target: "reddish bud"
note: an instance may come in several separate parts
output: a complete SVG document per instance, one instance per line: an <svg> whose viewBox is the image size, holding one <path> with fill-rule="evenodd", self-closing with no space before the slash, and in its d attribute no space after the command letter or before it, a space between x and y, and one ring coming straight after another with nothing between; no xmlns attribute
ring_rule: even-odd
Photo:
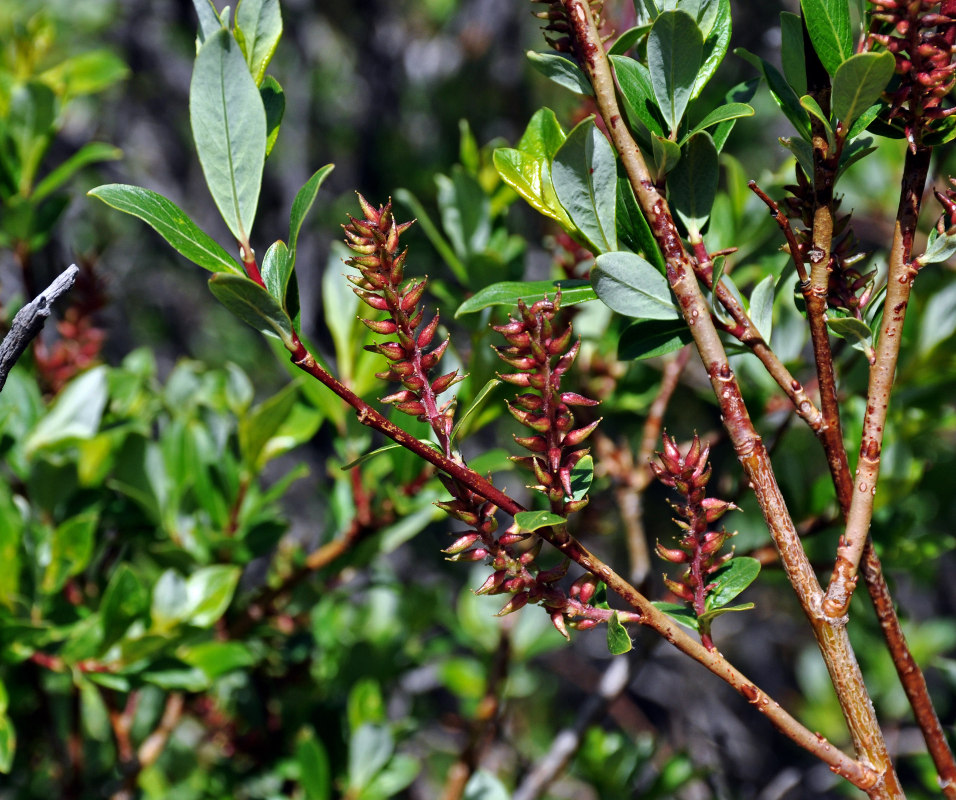
<svg viewBox="0 0 956 800"><path fill-rule="evenodd" d="M363 318L361 321L364 325L377 334L388 335L395 333L397 329L397 324L390 320L372 320Z"/></svg>
<svg viewBox="0 0 956 800"><path fill-rule="evenodd" d="M446 554L453 555L463 552L476 542L479 537L477 533L469 533L459 538L451 545L442 551Z"/></svg>
<svg viewBox="0 0 956 800"><path fill-rule="evenodd" d="M552 623L556 629L566 640L570 641L570 637L566 627L563 613L560 611L555 611L550 614L550 617Z"/></svg>
<svg viewBox="0 0 956 800"><path fill-rule="evenodd" d="M496 616L505 616L519 610L527 604L529 598L527 592L522 592L517 594L498 612Z"/></svg>

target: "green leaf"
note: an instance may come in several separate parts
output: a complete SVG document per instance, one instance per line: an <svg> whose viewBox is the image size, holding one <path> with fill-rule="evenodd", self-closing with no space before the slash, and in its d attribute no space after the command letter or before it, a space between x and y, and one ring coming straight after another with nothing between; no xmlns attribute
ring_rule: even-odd
<svg viewBox="0 0 956 800"><path fill-rule="evenodd" d="M494 776L485 770L481 769L473 773L465 786L463 800L510 800L511 796L503 784Z"/></svg>
<svg viewBox="0 0 956 800"><path fill-rule="evenodd" d="M607 645L609 653L613 655L620 655L626 653L632 649L633 645L629 634L620 621L617 612L614 612L608 621L607 626Z"/></svg>
<svg viewBox="0 0 956 800"><path fill-rule="evenodd" d="M332 792L332 772L326 749L310 727L302 731L297 738L295 749L295 759L299 768L299 782L307 800L331 800Z"/></svg>
<svg viewBox="0 0 956 800"><path fill-rule="evenodd" d="M392 443L378 448L362 455L339 468L344 471L366 463L370 460L390 451L402 448L405 446L397 443ZM441 453L441 448L436 442L426 439L417 439L421 443L429 446Z"/></svg>
<svg viewBox="0 0 956 800"><path fill-rule="evenodd" d="M806 140L810 141L810 122L806 111L800 104L798 96L776 68L772 64L742 48L736 48L734 53L750 63L761 72L766 80L774 100L802 137Z"/></svg>
<svg viewBox="0 0 956 800"><path fill-rule="evenodd" d="M835 149L835 140L834 133L829 120L816 100L812 97L808 95L803 95L799 100L801 107L823 124L826 134L829 147L832 153Z"/></svg>
<svg viewBox="0 0 956 800"><path fill-rule="evenodd" d="M693 340L690 330L682 319L661 321L657 320L640 320L632 323L623 330L619 339L617 356L620 361L645 359L664 355L679 349Z"/></svg>
<svg viewBox="0 0 956 800"><path fill-rule="evenodd" d="M541 108L533 115L516 147L521 151L546 160L550 163L567 137L554 112L549 108Z"/></svg>
<svg viewBox="0 0 956 800"><path fill-rule="evenodd" d="M206 39L196 58L190 89L190 119L197 152L210 192L227 226L239 242L247 245L257 209L266 149L267 128L265 108L257 86L250 74L238 44L228 30L221 30Z"/></svg>
<svg viewBox="0 0 956 800"><path fill-rule="evenodd" d="M691 237L696 238L707 221L716 195L719 172L718 152L711 136L706 132L700 132L691 137L682 150L680 160L671 172L667 180L668 198L672 206L686 226Z"/></svg>
<svg viewBox="0 0 956 800"><path fill-rule="evenodd" d="M359 796L359 792L366 787L390 760L394 751L394 741L391 733L386 726L367 723L360 726L352 735L350 740L348 760L348 793L354 796Z"/></svg>
<svg viewBox="0 0 956 800"><path fill-rule="evenodd" d="M853 46L849 6L848 0L801 0L801 7L811 41L824 67L831 76L835 74L840 65L852 55Z"/></svg>
<svg viewBox="0 0 956 800"><path fill-rule="evenodd" d="M235 18L235 25L242 35L246 60L256 85L261 85L267 67L277 47L283 28L279 0L241 0L236 7Z"/></svg>
<svg viewBox="0 0 956 800"><path fill-rule="evenodd" d="M654 160L655 170L658 180L674 169L681 156L681 152L680 148L676 143L665 137L652 134L651 138L652 152Z"/></svg>
<svg viewBox="0 0 956 800"><path fill-rule="evenodd" d="M760 333L765 342L770 342L772 327L772 318L776 278L772 275L768 275L757 284L752 293L750 304L750 316L751 320Z"/></svg>
<svg viewBox="0 0 956 800"><path fill-rule="evenodd" d="M567 524L567 520L559 515L548 511L526 511L520 512L514 515L515 522L523 532L533 532L542 528Z"/></svg>
<svg viewBox="0 0 956 800"><path fill-rule="evenodd" d="M657 104L671 132L676 131L683 117L699 74L703 52L703 38L695 20L683 11L669 11L660 14L655 21L648 36L647 49L648 67Z"/></svg>
<svg viewBox="0 0 956 800"><path fill-rule="evenodd" d="M714 619L726 613L747 611L752 610L756 605L752 602L733 606L724 606L710 611L706 611L697 619L700 624L709 623Z"/></svg>
<svg viewBox="0 0 956 800"><path fill-rule="evenodd" d="M620 34L608 50L608 56L623 55L636 46L646 36L650 29L650 24L633 27Z"/></svg>
<svg viewBox="0 0 956 800"><path fill-rule="evenodd" d="M476 312L489 307L499 305L514 307L519 299L530 305L547 296L553 299L556 295L556 290L561 289L561 307L567 306L598 299L589 281L584 279L523 282L503 282L492 284L479 291L463 302L455 312L455 317Z"/></svg>
<svg viewBox="0 0 956 800"><path fill-rule="evenodd" d="M278 81L271 76L266 76L260 85L259 90L266 116L266 157L270 155L277 140L285 109L285 95Z"/></svg>
<svg viewBox="0 0 956 800"><path fill-rule="evenodd" d="M573 129L554 157L551 167L551 174L557 198L578 230L587 238L596 252L607 252L617 249L615 221L617 168L614 150L595 124L593 116L584 120Z"/></svg>
<svg viewBox="0 0 956 800"><path fill-rule="evenodd" d="M660 601L652 601L652 605L665 614L673 619L680 624L692 629L699 632L699 625L697 617L691 609L684 605Z"/></svg>
<svg viewBox="0 0 956 800"><path fill-rule="evenodd" d="M312 207L323 182L334 168L334 164L327 164L315 172L297 193L292 205L290 215L289 238L289 265L290 269L294 266L298 239L305 219Z"/></svg>
<svg viewBox="0 0 956 800"><path fill-rule="evenodd" d="M451 432L451 439L454 441L459 441L463 430L467 430L466 423L472 415L482 407L490 394L502 381L496 378L491 378L476 395L472 402L465 411L460 414L457 422Z"/></svg>
<svg viewBox="0 0 956 800"><path fill-rule="evenodd" d="M186 603L182 619L197 627L209 628L217 622L230 604L241 573L241 567L229 565L214 565L197 570L185 581Z"/></svg>
<svg viewBox="0 0 956 800"><path fill-rule="evenodd" d="M781 43L781 61L785 78L787 82L798 96L807 95L806 63L805 59L803 30L802 21L799 15L784 11L780 13Z"/></svg>
<svg viewBox="0 0 956 800"><path fill-rule="evenodd" d="M755 580L761 569L760 563L757 559L749 557L736 557L731 559L709 576L709 582L716 585L708 594L705 603L705 608L709 611L725 606L740 594Z"/></svg>
<svg viewBox="0 0 956 800"><path fill-rule="evenodd" d="M863 352L870 356L873 348L873 333L869 326L861 320L851 317L843 318L827 318L827 327L836 335L850 342L854 348Z"/></svg>
<svg viewBox="0 0 956 800"><path fill-rule="evenodd" d="M20 546L25 525L22 514L15 504L11 494L5 490L0 490L0 605L11 608L18 597L21 567Z"/></svg>
<svg viewBox="0 0 956 800"><path fill-rule="evenodd" d="M557 198L551 174L550 160L517 149L499 148L493 152L493 163L503 181L518 193L529 205L540 213L554 220L568 232L574 232L576 228ZM435 236L444 249L440 249L424 224L423 215L415 211L416 215L433 244L450 266L455 262L459 268L453 270L458 278L467 282L467 271L445 241L432 226ZM399 190L395 197L409 206Z"/></svg>
<svg viewBox="0 0 956 800"><path fill-rule="evenodd" d="M254 665L257 659L247 644L236 641L207 641L192 645L185 645L179 648L176 653L177 657L185 663L202 671L210 681L233 671Z"/></svg>
<svg viewBox="0 0 956 800"><path fill-rule="evenodd" d="M851 141L865 132L868 127L874 122L884 107L883 103L876 103L863 112L856 120L851 127L847 136L847 140ZM845 148L843 156L846 156L847 150Z"/></svg>
<svg viewBox="0 0 956 800"><path fill-rule="evenodd" d="M791 152L806 175L813 175L813 156L812 147L806 139L789 137L783 137L779 139L780 144Z"/></svg>
<svg viewBox="0 0 956 800"><path fill-rule="evenodd" d="M691 99L697 99L722 62L728 50L732 31L732 17L730 0L703 0L699 8L698 17L698 26L704 37L702 60L691 94Z"/></svg>
<svg viewBox="0 0 956 800"><path fill-rule="evenodd" d="M266 288L270 295L284 308L286 307L286 298L290 276L292 275L292 266L289 251L284 242L280 240L273 243L267 251L262 261L261 270L261 275Z"/></svg>
<svg viewBox="0 0 956 800"><path fill-rule="evenodd" d="M600 299L613 310L623 315L644 319L668 320L679 318L679 313L673 302L667 280L648 262L639 255L623 252L602 254L597 259L591 277L594 289Z"/></svg>
<svg viewBox="0 0 956 800"><path fill-rule="evenodd" d="M628 248L642 255L648 260L664 275L667 268L659 246L635 197L629 180L622 170L618 177L617 192L617 229L619 242Z"/></svg>
<svg viewBox="0 0 956 800"><path fill-rule="evenodd" d="M41 449L61 446L90 438L97 432L108 397L107 368L100 366L87 371L69 383L57 398L50 410L29 433L24 444L26 452L29 456Z"/></svg>
<svg viewBox="0 0 956 800"><path fill-rule="evenodd" d="M40 74L39 79L50 86L65 100L78 96L97 93L126 78L130 71L125 62L112 50L104 49L96 49L84 52L66 59Z"/></svg>
<svg viewBox="0 0 956 800"><path fill-rule="evenodd" d="M290 352L295 351L292 322L288 315L268 291L245 276L222 273L213 276L209 281L210 289L217 299L239 318L266 335L276 336Z"/></svg>
<svg viewBox="0 0 956 800"><path fill-rule="evenodd" d="M50 560L45 569L41 586L41 591L47 594L53 594L61 590L69 577L79 574L87 567L93 554L95 541L95 533L99 517L98 511L89 511L70 518L59 525L54 530L50 547Z"/></svg>
<svg viewBox="0 0 956 800"><path fill-rule="evenodd" d="M847 129L876 102L894 75L896 63L894 55L886 51L856 54L844 61L836 71L832 84L831 100L834 118L839 119Z"/></svg>
<svg viewBox="0 0 956 800"><path fill-rule="evenodd" d="M637 60L622 56L610 55L609 58L620 88L625 112L633 128L638 119L651 133L663 136L665 132L661 119L661 115L654 92L653 83L648 68Z"/></svg>
<svg viewBox="0 0 956 800"><path fill-rule="evenodd" d="M143 220L155 230L181 255L201 267L215 273L226 272L240 275L244 274L239 264L217 243L195 225L177 205L157 193L145 188L121 184L110 184L97 187L88 193L112 207Z"/></svg>
<svg viewBox="0 0 956 800"><path fill-rule="evenodd" d="M268 442L275 436L289 416L298 398L298 384L292 381L274 395L256 406L240 419L238 435L239 441L239 449L243 462L253 475L257 473L265 466L262 456Z"/></svg>
<svg viewBox="0 0 956 800"><path fill-rule="evenodd" d="M168 569L162 573L154 585L152 595L150 610L153 629L160 633L168 631L182 621L189 612L189 598L187 590L186 580L174 570Z"/></svg>
<svg viewBox="0 0 956 800"><path fill-rule="evenodd" d="M745 103L726 103L713 110L694 126L692 130L682 138L679 144L683 146L691 137L698 133L723 122L740 118L753 116L755 112L753 107Z"/></svg>
<svg viewBox="0 0 956 800"><path fill-rule="evenodd" d="M492 228L491 223L490 200L476 178L470 175L458 164L452 168L452 176L436 175L437 201L444 231L459 257L466 261L484 252L488 246Z"/></svg>
<svg viewBox="0 0 956 800"><path fill-rule="evenodd" d="M144 583L128 564L121 562L112 575L104 593L99 612L103 627L103 645L108 648L124 634L132 622L146 613L150 605L150 596Z"/></svg>
<svg viewBox="0 0 956 800"><path fill-rule="evenodd" d="M526 55L534 68L540 73L553 82L578 94L589 96L593 95L593 90L588 79L576 62L569 58L554 52L540 53L533 51L528 51Z"/></svg>
<svg viewBox="0 0 956 800"><path fill-rule="evenodd" d="M81 169L89 164L122 158L122 151L118 148L108 144L99 142L89 142L81 147L79 151L56 167L37 184L31 196L31 201L37 204L58 189L71 178Z"/></svg>
<svg viewBox="0 0 956 800"><path fill-rule="evenodd" d="M9 774L11 770L16 748L16 734L11 719L4 713L0 713L0 773L5 774Z"/></svg>
<svg viewBox="0 0 956 800"><path fill-rule="evenodd" d="M584 498L587 494L589 490L593 479L594 471L593 459L590 455L586 455L578 461L572 469L570 475L570 482L572 490L572 500L576 501Z"/></svg>
<svg viewBox="0 0 956 800"><path fill-rule="evenodd" d="M223 28L223 23L218 12L212 0L193 0L193 4L197 13L199 24L198 39L200 43L204 43L207 39L215 34Z"/></svg>

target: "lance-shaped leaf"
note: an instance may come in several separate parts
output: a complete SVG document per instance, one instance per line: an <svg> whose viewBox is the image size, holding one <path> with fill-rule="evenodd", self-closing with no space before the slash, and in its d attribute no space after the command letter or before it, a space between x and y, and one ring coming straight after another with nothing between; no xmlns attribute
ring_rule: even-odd
<svg viewBox="0 0 956 800"><path fill-rule="evenodd" d="M673 302L667 280L645 259L633 253L615 252L600 255L591 274L592 283L599 298L613 310L625 316L647 319L667 320L679 318L679 312Z"/></svg>
<svg viewBox="0 0 956 800"><path fill-rule="evenodd" d="M800 16L789 12L781 12L780 18L781 40L781 62L785 78L796 94L801 96L807 94L806 62L805 58L802 22Z"/></svg>
<svg viewBox="0 0 956 800"><path fill-rule="evenodd" d="M220 273L210 278L209 287L218 300L243 321L265 334L277 337L290 352L295 350L292 322L277 300L264 288L243 275Z"/></svg>
<svg viewBox="0 0 956 800"><path fill-rule="evenodd" d="M697 16L697 24L704 39L701 63L691 94L691 100L699 97L705 87L725 57L729 46L732 30L732 17L730 0L702 0Z"/></svg>
<svg viewBox="0 0 956 800"><path fill-rule="evenodd" d="M829 75L834 75L841 64L852 55L853 45L850 18L849 0L801 0L801 7L812 44Z"/></svg>
<svg viewBox="0 0 956 800"><path fill-rule="evenodd" d="M722 105L710 112L687 133L680 141L681 146L696 134L721 123L745 117L753 116L755 112L754 108L748 104L735 102Z"/></svg>
<svg viewBox="0 0 956 800"><path fill-rule="evenodd" d="M617 169L614 151L607 140L594 123L593 117L588 117L573 129L554 157L551 168L551 175L557 198L578 230L585 236L597 252L606 252L618 249L615 222Z"/></svg>
<svg viewBox="0 0 956 800"><path fill-rule="evenodd" d="M289 255L290 267L294 266L298 239L303 223L314 202L322 184L334 167L332 164L327 164L314 173L298 192L293 202L290 216L289 239Z"/></svg>
<svg viewBox="0 0 956 800"><path fill-rule="evenodd" d="M633 128L635 121L640 121L650 132L659 135L666 134L661 121L650 73L647 67L634 59L617 55L610 55L609 58L620 88L625 112Z"/></svg>
<svg viewBox="0 0 956 800"><path fill-rule="evenodd" d="M193 0L193 4L197 14L199 22L198 40L201 44L224 27L223 22L212 0Z"/></svg>
<svg viewBox="0 0 956 800"><path fill-rule="evenodd" d="M235 19L237 35L240 39L250 71L257 86L262 83L266 69L277 47L283 28L279 0L241 0L236 7Z"/></svg>
<svg viewBox="0 0 956 800"><path fill-rule="evenodd" d="M121 184L109 184L95 188L88 193L112 207L143 220L161 235L179 253L197 265L213 272L227 272L239 275L244 274L239 264L216 242L196 225L176 204L155 192L145 188Z"/></svg>
<svg viewBox="0 0 956 800"><path fill-rule="evenodd" d="M259 89L266 115L266 128L267 132L266 151L267 158L272 151L278 136L285 109L285 95L278 81L271 76L266 76L260 85Z"/></svg>
<svg viewBox="0 0 956 800"><path fill-rule="evenodd" d="M518 512L514 517L516 525L524 532L533 532L542 528L566 524L567 520L559 515L548 511L525 511L523 512Z"/></svg>
<svg viewBox="0 0 956 800"><path fill-rule="evenodd" d="M474 312L496 305L515 306L519 299L530 305L547 296L553 299L560 287L562 307L598 299L589 281L584 279L565 280L521 282L502 282L493 284L482 289L463 302L455 312L455 317Z"/></svg>
<svg viewBox="0 0 956 800"><path fill-rule="evenodd" d="M687 227L692 237L698 236L701 229L708 219L716 196L719 169L717 148L708 132L700 132L691 137L682 150L681 158L670 174L667 182L668 196L672 206Z"/></svg>
<svg viewBox="0 0 956 800"><path fill-rule="evenodd" d="M832 107L834 117L842 122L845 127L849 127L875 103L891 79L895 71L895 59L891 53L884 51L878 53L874 52L862 53L852 56L842 63L836 71L832 84Z"/></svg>
<svg viewBox="0 0 956 800"><path fill-rule="evenodd" d="M59 165L38 182L31 195L32 203L37 204L58 189L78 171L89 164L110 160L116 160L122 157L122 151L111 145L99 142L89 142L83 146L75 154Z"/></svg>
<svg viewBox="0 0 956 800"><path fill-rule="evenodd" d="M737 557L729 560L709 577L710 582L714 584L714 588L709 592L706 601L706 607L709 611L725 606L740 594L755 580L761 569L760 563L757 559L749 557Z"/></svg>
<svg viewBox="0 0 956 800"><path fill-rule="evenodd" d="M675 131L684 115L699 73L703 51L703 38L694 18L682 11L670 11L659 14L648 36L647 57L652 84L658 106L671 132Z"/></svg>
<svg viewBox="0 0 956 800"><path fill-rule="evenodd" d="M227 30L220 30L208 38L196 57L190 89L190 118L196 148L206 181L214 200L228 227L238 241L247 245L257 207L265 158L267 134L266 114L262 98L236 41Z"/></svg>
<svg viewBox="0 0 956 800"><path fill-rule="evenodd" d="M581 69L574 60L554 52L541 53L529 50L526 55L534 68L547 78L561 86L581 95L593 95L593 90L589 81Z"/></svg>

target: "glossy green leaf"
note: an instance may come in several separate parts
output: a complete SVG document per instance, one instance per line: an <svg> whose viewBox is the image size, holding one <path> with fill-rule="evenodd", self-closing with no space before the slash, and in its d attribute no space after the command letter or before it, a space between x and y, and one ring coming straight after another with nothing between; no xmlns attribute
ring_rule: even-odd
<svg viewBox="0 0 956 800"><path fill-rule="evenodd" d="M736 557L729 560L716 571L709 576L709 581L716 586L708 593L705 604L706 609L710 611L727 605L750 585L757 577L761 568L760 562L756 558L746 557Z"/></svg>
<svg viewBox="0 0 956 800"><path fill-rule="evenodd" d="M774 296L776 281L774 275L768 275L757 284L752 293L750 303L750 318L760 333L765 342L770 342L771 337Z"/></svg>
<svg viewBox="0 0 956 800"><path fill-rule="evenodd" d="M650 73L647 67L638 61L629 57L611 55L609 58L620 88L625 112L633 128L635 121L640 121L651 133L663 136L665 132L661 119Z"/></svg>
<svg viewBox="0 0 956 800"><path fill-rule="evenodd" d="M526 55L533 67L545 77L561 86L581 95L593 95L593 90L589 81L581 69L574 60L554 52L541 53L529 50Z"/></svg>
<svg viewBox="0 0 956 800"><path fill-rule="evenodd" d="M851 317L842 318L827 318L827 326L832 333L850 342L853 347L865 353L869 356L872 352L873 344L873 333L869 326L861 320Z"/></svg>
<svg viewBox="0 0 956 800"><path fill-rule="evenodd" d="M68 384L58 397L50 410L29 433L25 442L26 453L31 454L41 449L59 446L90 438L97 432L107 400L108 390L106 367L100 366L87 371Z"/></svg>
<svg viewBox="0 0 956 800"><path fill-rule="evenodd" d="M620 655L629 652L633 646L630 636L626 629L620 621L616 611L607 622L607 645L609 653L613 655Z"/></svg>
<svg viewBox="0 0 956 800"><path fill-rule="evenodd" d="M552 512L544 511L525 511L523 512L518 512L514 517L516 525L524 532L533 532L542 528L562 525L566 524L567 520L559 515Z"/></svg>
<svg viewBox="0 0 956 800"><path fill-rule="evenodd" d="M925 252L915 260L921 266L936 263L944 263L956 254L956 234L947 234L949 233L935 237Z"/></svg>
<svg viewBox="0 0 956 800"><path fill-rule="evenodd" d="M32 193L31 197L32 203L38 203L60 188L81 169L88 165L105 161L116 160L122 157L122 151L118 148L108 144L99 142L89 142L81 147L75 154L59 165L38 182Z"/></svg>
<svg viewBox="0 0 956 800"><path fill-rule="evenodd" d="M567 136L557 119L555 113L549 108L541 108L533 115L516 147L519 150L547 160L549 163L565 141Z"/></svg>
<svg viewBox="0 0 956 800"><path fill-rule="evenodd" d="M842 122L844 126L849 127L876 102L894 75L896 64L893 54L886 51L861 53L852 56L842 63L836 71L832 83L831 101L834 117Z"/></svg>
<svg viewBox="0 0 956 800"><path fill-rule="evenodd" d="M800 4L812 44L827 72L833 77L841 64L853 54L853 43L848 0L801 0Z"/></svg>
<svg viewBox="0 0 956 800"><path fill-rule="evenodd" d="M268 291L245 276L220 273L211 278L209 282L210 289L216 298L233 313L245 322L265 334L278 337L290 352L295 350L292 323L288 315Z"/></svg>
<svg viewBox="0 0 956 800"><path fill-rule="evenodd" d="M236 5L235 16L235 26L241 33L244 52L249 69L257 85L261 85L267 67L272 58L282 34L283 28L279 0L242 0Z"/></svg>
<svg viewBox="0 0 956 800"><path fill-rule="evenodd" d="M260 85L259 90L266 116L266 157L270 155L277 140L285 109L285 95L278 81L271 76L266 76Z"/></svg>
<svg viewBox="0 0 956 800"><path fill-rule="evenodd" d="M713 110L694 126L691 131L680 140L681 147L693 136L698 133L726 121L753 116L755 112L753 107L745 103L726 103Z"/></svg>
<svg viewBox="0 0 956 800"><path fill-rule="evenodd" d="M718 152L710 135L705 131L693 135L682 148L680 160L669 175L667 183L668 197L672 207L684 223L692 237L696 237L707 221L716 196L719 173Z"/></svg>
<svg viewBox="0 0 956 800"><path fill-rule="evenodd" d="M617 358L622 361L643 359L661 356L676 351L693 340L690 330L682 319L675 320L639 320L632 323L622 331L618 344Z"/></svg>
<svg viewBox="0 0 956 800"><path fill-rule="evenodd" d="M785 11L780 13L781 43L781 62L784 76L787 82L798 96L807 95L807 83L802 20L799 15Z"/></svg>
<svg viewBox="0 0 956 800"><path fill-rule="evenodd" d="M645 38L650 29L650 24L633 27L621 33L608 50L608 56L623 55L636 46L641 40Z"/></svg>
<svg viewBox="0 0 956 800"><path fill-rule="evenodd" d="M347 470L363 464L387 452L402 448L405 446L397 443L391 443L364 454L345 464L340 469ZM437 452L441 452L441 448L436 442L426 439L418 439L419 442L433 448Z"/></svg>
<svg viewBox="0 0 956 800"><path fill-rule="evenodd" d="M568 214L561 205L554 190L550 164L542 158L515 149L499 148L494 151L493 164L504 182L513 188L532 208L556 221L567 231L574 231L575 227Z"/></svg>
<svg viewBox="0 0 956 800"><path fill-rule="evenodd" d="M652 85L658 106L670 131L676 131L690 101L700 68L703 54L703 38L694 18L682 11L669 11L660 14L656 19L648 36L647 49L647 59Z"/></svg>
<svg viewBox="0 0 956 800"><path fill-rule="evenodd" d="M818 120L823 125L831 152L835 150L835 136L829 120L816 100L812 97L808 95L803 95L799 100L801 107Z"/></svg>
<svg viewBox="0 0 956 800"><path fill-rule="evenodd" d="M570 475L570 480L572 491L572 500L579 500L584 498L587 494L593 481L594 471L593 459L590 455L586 455L578 461L576 465L572 468Z"/></svg>
<svg viewBox="0 0 956 800"><path fill-rule="evenodd" d="M672 140L652 133L651 137L652 151L654 162L656 175L661 178L673 170L681 158L681 151L679 146Z"/></svg>
<svg viewBox="0 0 956 800"><path fill-rule="evenodd" d="M108 647L122 636L133 622L147 612L150 606L150 595L144 582L129 565L122 563L117 566L108 583L99 608L99 613L102 620L104 646Z"/></svg>
<svg viewBox="0 0 956 800"><path fill-rule="evenodd" d="M370 782L363 797L374 798L390 798L398 796L414 781L421 769L421 764L418 759L408 754L397 753L388 763Z"/></svg>
<svg viewBox="0 0 956 800"><path fill-rule="evenodd" d="M270 295L285 309L286 297L290 277L292 273L292 265L289 251L284 242L280 240L270 246L262 260L260 271L265 286Z"/></svg>
<svg viewBox="0 0 956 800"><path fill-rule="evenodd" d="M742 48L736 48L734 53L753 65L765 78L774 100L802 137L808 141L810 140L810 122L806 111L800 104L798 96L776 68L772 64Z"/></svg>
<svg viewBox="0 0 956 800"><path fill-rule="evenodd" d="M623 252L614 252L599 256L591 275L592 284L599 298L613 310L625 316L643 319L669 320L679 318L679 313L673 301L667 280L645 259L635 254Z"/></svg>
<svg viewBox="0 0 956 800"><path fill-rule="evenodd" d="M50 547L50 560L46 567L40 589L47 594L53 594L61 590L69 577L79 574L87 567L93 554L95 541L95 533L99 517L98 511L89 511L67 519L54 529Z"/></svg>
<svg viewBox="0 0 956 800"><path fill-rule="evenodd" d="M730 0L702 0L698 14L698 26L705 38L702 55L702 62L691 93L691 99L697 99L722 62L728 50L732 31L732 17Z"/></svg>
<svg viewBox="0 0 956 800"><path fill-rule="evenodd" d="M557 198L570 217L575 226L588 240L598 253L617 250L615 223L617 169L614 150L595 124L592 116L577 125L569 134L555 156L551 168L552 180Z"/></svg>
<svg viewBox="0 0 956 800"><path fill-rule="evenodd" d="M206 39L197 56L190 88L190 117L194 141L206 181L215 202L228 228L240 242L248 243L257 208L265 158L267 133L266 112L257 86L250 74L238 44L228 30L221 30Z"/></svg>
<svg viewBox="0 0 956 800"><path fill-rule="evenodd" d="M863 112L856 120L851 127L846 140L851 141L865 132L870 124L874 122L884 107L883 103L876 103ZM843 153L846 154L846 148Z"/></svg>
<svg viewBox="0 0 956 800"><path fill-rule="evenodd" d="M290 269L294 266L298 239L305 219L312 207L323 182L334 168L334 164L328 164L315 172L297 193L293 201L290 214L289 237L289 262Z"/></svg>
<svg viewBox="0 0 956 800"><path fill-rule="evenodd" d="M629 180L622 170L618 177L617 192L617 230L619 242L624 246L641 255L649 261L664 275L667 268L659 246L635 197Z"/></svg>
<svg viewBox="0 0 956 800"><path fill-rule="evenodd" d="M186 600L184 620L197 627L211 627L224 613L231 601L241 573L241 567L229 565L216 565L202 568L190 575L185 584Z"/></svg>
<svg viewBox="0 0 956 800"><path fill-rule="evenodd" d="M181 646L176 653L177 657L185 663L202 671L211 681L232 671L253 665L257 659L246 643L235 641L207 641Z"/></svg>
<svg viewBox="0 0 956 800"><path fill-rule="evenodd" d="M503 282L492 284L479 291L460 305L455 314L456 318L465 314L476 312L491 306L502 305L514 307L519 299L530 305L546 296L554 300L557 289L561 289L561 307L567 306L598 299L589 281L583 279L525 282Z"/></svg>
<svg viewBox="0 0 956 800"><path fill-rule="evenodd" d="M223 248L204 232L175 204L157 193L145 188L120 184L110 184L97 187L88 193L112 207L143 220L155 230L180 254L197 265L214 273L227 272L239 275L243 274L241 266Z"/></svg>
<svg viewBox="0 0 956 800"><path fill-rule="evenodd" d="M751 610L756 606L753 602L732 606L725 606L704 612L698 619L699 624L709 623L714 619L727 613L739 612Z"/></svg>
<svg viewBox="0 0 956 800"><path fill-rule="evenodd" d="M168 631L184 620L190 609L190 600L185 579L174 570L168 569L159 576L153 587L150 609L153 630L160 633Z"/></svg>
<svg viewBox="0 0 956 800"><path fill-rule="evenodd" d="M462 437L462 431L468 431L467 422L472 416L483 407L490 394L502 381L496 378L491 378L479 391L470 405L462 412L458 416L458 420L451 432L451 439L456 442Z"/></svg>
<svg viewBox="0 0 956 800"><path fill-rule="evenodd" d="M332 774L330 762L325 748L312 729L308 728L301 732L296 741L295 750L295 758L299 771L299 782L307 800L331 800L332 794Z"/></svg>

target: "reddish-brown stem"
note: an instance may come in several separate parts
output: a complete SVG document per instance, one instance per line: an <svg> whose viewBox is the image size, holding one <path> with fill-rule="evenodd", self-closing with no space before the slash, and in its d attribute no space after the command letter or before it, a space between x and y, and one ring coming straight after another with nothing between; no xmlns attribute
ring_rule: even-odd
<svg viewBox="0 0 956 800"><path fill-rule="evenodd" d="M722 412L724 425L735 447L740 462L760 504L766 522L781 555L781 561L814 630L858 754L880 774L880 779L863 787L871 798L903 798L903 793L890 760L875 714L843 624L823 615L820 610L821 590L794 528L764 446L751 421L735 378L727 359L693 269L667 205L650 176L642 155L626 127L617 104L615 83L588 5L584 0L563 0L579 60L591 82L600 113L649 225L666 260L668 280L709 375Z"/></svg>
<svg viewBox="0 0 956 800"><path fill-rule="evenodd" d="M858 578L858 568L869 530L879 471L883 436L900 347L906 310L917 269L911 261L912 245L931 154L930 148L918 147L915 152L907 148L904 164L900 204L889 259L883 319L870 374L860 450L845 531L837 552L837 557L823 606L825 612L839 617L846 613Z"/></svg>
<svg viewBox="0 0 956 800"><path fill-rule="evenodd" d="M240 254L243 266L246 272L247 276L260 286L265 287L254 252L248 242L239 242Z"/></svg>

